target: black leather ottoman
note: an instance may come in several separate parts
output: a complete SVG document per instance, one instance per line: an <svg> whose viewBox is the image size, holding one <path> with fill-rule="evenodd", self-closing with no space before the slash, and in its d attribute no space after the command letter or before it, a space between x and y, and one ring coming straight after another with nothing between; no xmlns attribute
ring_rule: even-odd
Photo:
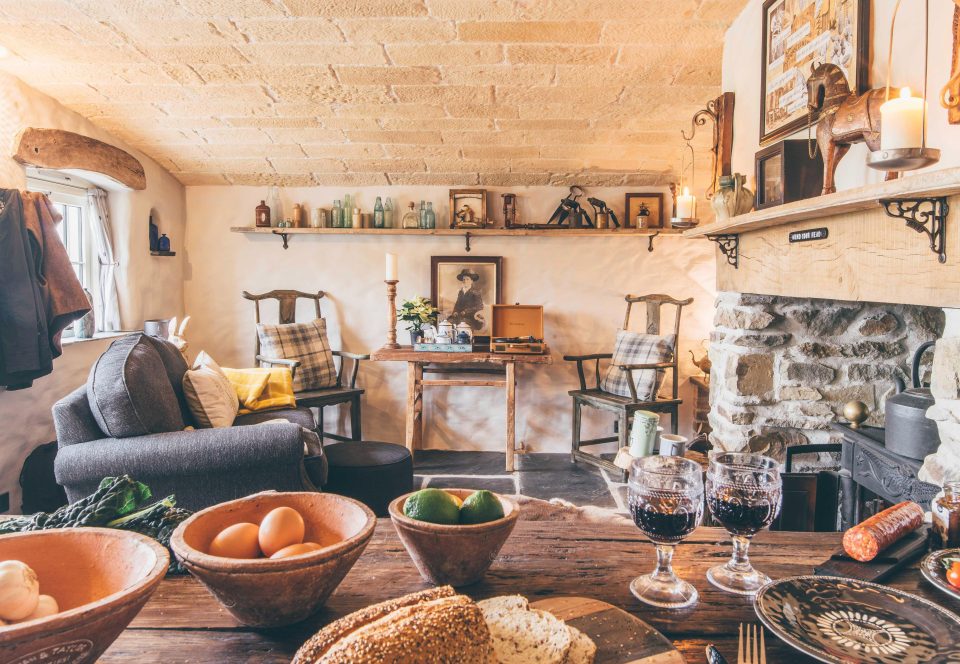
<svg viewBox="0 0 960 664"><path fill-rule="evenodd" d="M323 491L348 496L366 504L379 518L388 516L387 506L395 498L413 490L413 464L411 455L404 445L360 440L360 442L342 442L323 446L329 469L327 482Z"/></svg>

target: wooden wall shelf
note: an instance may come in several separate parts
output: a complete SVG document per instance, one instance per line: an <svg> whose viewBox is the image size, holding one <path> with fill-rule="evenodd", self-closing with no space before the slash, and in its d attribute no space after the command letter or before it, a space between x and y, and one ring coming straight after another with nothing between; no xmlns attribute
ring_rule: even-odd
<svg viewBox="0 0 960 664"><path fill-rule="evenodd" d="M686 231L684 237L693 238L711 235L729 235L761 230L795 222L822 218L854 212L880 208L880 199L943 197L960 194L960 168L950 168L933 172L911 175L894 180L843 191L773 207L705 225Z"/></svg>

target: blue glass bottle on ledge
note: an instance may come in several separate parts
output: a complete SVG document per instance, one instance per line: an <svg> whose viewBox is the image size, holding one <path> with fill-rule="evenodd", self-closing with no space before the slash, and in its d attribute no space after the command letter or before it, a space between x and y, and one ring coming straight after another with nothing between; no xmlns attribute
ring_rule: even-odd
<svg viewBox="0 0 960 664"><path fill-rule="evenodd" d="M427 206L425 211L424 218L425 223L424 228L429 229L436 229L436 216L432 206L432 202L427 202L426 205Z"/></svg>

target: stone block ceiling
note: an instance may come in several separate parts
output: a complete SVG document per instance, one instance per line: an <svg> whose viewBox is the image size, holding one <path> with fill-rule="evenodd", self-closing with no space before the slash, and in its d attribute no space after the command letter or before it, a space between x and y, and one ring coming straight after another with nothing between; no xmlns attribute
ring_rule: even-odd
<svg viewBox="0 0 960 664"><path fill-rule="evenodd" d="M368 185L372 184L505 185L656 185L676 180L682 143L679 132L698 108L719 93L723 34L746 0L0 0L0 44L10 51L0 66L156 159L185 184Z"/></svg>

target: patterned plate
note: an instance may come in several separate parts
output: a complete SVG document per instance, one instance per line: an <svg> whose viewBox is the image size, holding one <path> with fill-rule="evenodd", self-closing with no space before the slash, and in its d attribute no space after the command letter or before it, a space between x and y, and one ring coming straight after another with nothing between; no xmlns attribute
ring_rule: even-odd
<svg viewBox="0 0 960 664"><path fill-rule="evenodd" d="M823 662L839 664L903 664L945 662L960 662L960 617L933 603L911 594L881 585L838 577L798 576L771 582L758 592L754 606L759 619L776 635L793 647Z"/></svg>
<svg viewBox="0 0 960 664"><path fill-rule="evenodd" d="M946 569L942 562L946 558L955 558L960 559L960 549L946 549L929 553L921 562L920 569L924 577L932 584L940 590L950 595L956 599L960 600L960 589L949 584L946 579Z"/></svg>

